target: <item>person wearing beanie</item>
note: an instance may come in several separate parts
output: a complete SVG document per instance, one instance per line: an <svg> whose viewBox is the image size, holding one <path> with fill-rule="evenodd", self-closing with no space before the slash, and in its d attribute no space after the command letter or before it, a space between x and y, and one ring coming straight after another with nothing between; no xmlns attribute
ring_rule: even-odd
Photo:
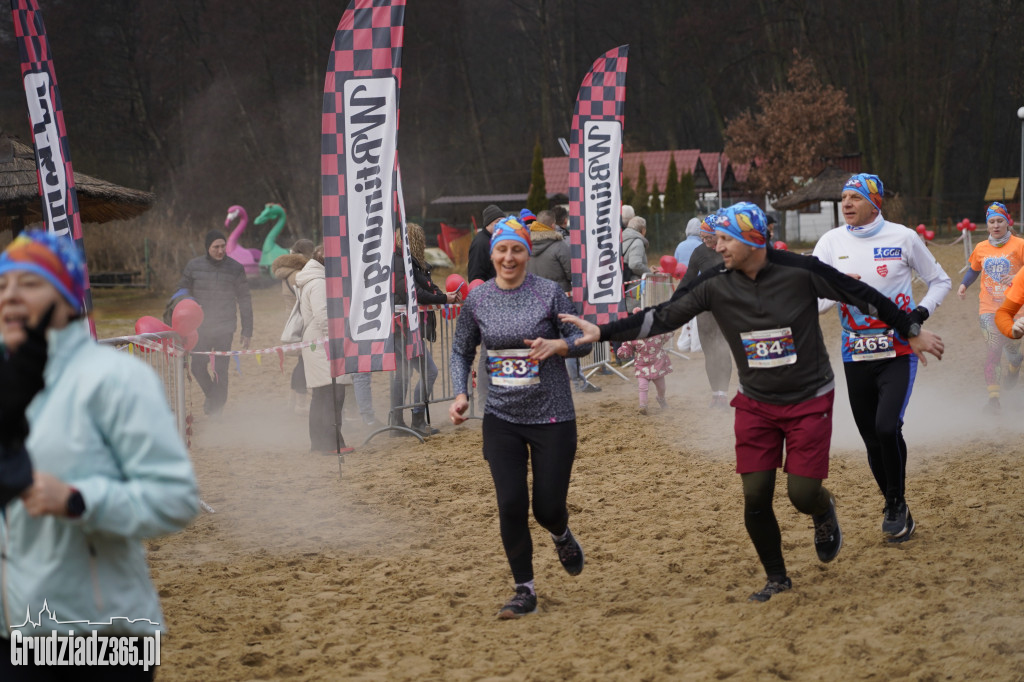
<svg viewBox="0 0 1024 682"><path fill-rule="evenodd" d="M766 574L766 585L748 598L760 603L792 588L783 557L780 529L773 507L777 470L784 462L789 500L798 511L811 517L814 528L813 543L820 562L832 562L843 545L834 496L822 484L828 473L835 383L818 316L818 298L833 299L871 311L910 341L913 351L922 356L926 351L940 358L944 348L940 337L922 328L918 320L877 290L809 256L767 248L767 223L761 208L744 201L720 212L715 228L724 266L700 277L692 286L678 289L669 301L613 322L598 326L574 316L560 316L583 330L582 342L623 341L653 337L676 329L701 312L710 309L731 349L741 385L733 401L736 462L743 489L745 526Z"/></svg>
<svg viewBox="0 0 1024 682"><path fill-rule="evenodd" d="M483 228L474 236L468 251L467 276L467 282L478 280L487 281L494 278L496 273L490 257L491 246L490 241L492 232L497 223L505 218L506 214L498 207L492 204L485 208L482 215ZM477 372L478 379L477 383L478 399L480 404L486 402L490 385L489 376L486 370L486 355L485 348L481 347L480 352L480 362Z"/></svg>
<svg viewBox="0 0 1024 682"><path fill-rule="evenodd" d="M732 374L733 363L728 344L712 313L706 311L697 315L695 319L700 346L705 358L705 370L712 392L712 396L709 407L717 409L729 409L728 389ZM723 257L716 250L718 240L715 230L719 215L711 214L699 222L697 230L701 243L693 252L687 264L687 270L678 287L680 289L690 287L701 275L723 267Z"/></svg>
<svg viewBox="0 0 1024 682"><path fill-rule="evenodd" d="M558 284L526 271L534 245L529 231L512 215L495 225L491 241L491 257L497 276L473 289L467 296L453 337L449 369L455 398L449 407L450 422L461 425L468 417L470 376L478 344L486 355L492 385L482 413L483 452L495 486L501 539L515 585L515 593L497 614L500 619L514 619L537 611L537 597L534 586L533 550L529 520L531 499L528 469L532 469L532 507L534 518L550 534L561 566L574 577L584 569L584 553L569 528L568 492L577 446L577 430L572 394L564 358L588 355L591 346L577 343L580 333L571 325L558 322L558 314L574 312L573 304Z"/></svg>
<svg viewBox="0 0 1024 682"><path fill-rule="evenodd" d="M989 396L985 409L990 414L1000 414L1000 390L1002 385L1011 390L1017 383L1023 358L1020 341L1002 333L996 324L996 313L1007 299L1016 274L1024 267L1024 240L1011 233L1012 218L1003 203L995 202L987 208L986 217L988 239L979 243L973 251L957 293L961 300L965 299L967 288L980 277L979 296L979 320L987 348L984 374ZM1008 372L1002 373L1002 358L1005 352L1008 362Z"/></svg>
<svg viewBox="0 0 1024 682"><path fill-rule="evenodd" d="M129 354L97 343L91 336L81 300L87 281L82 254L73 241L39 230L20 233L0 256L0 387L0 478L3 482L2 579L0 583L0 646L12 651L13 636L88 635L137 637L137 654L152 644L166 623L145 557L144 540L183 529L199 511L196 478L159 378L147 364ZM51 679L52 669L36 668L30 655L25 665L15 665L10 654L0 661L0 678L7 680ZM117 679L151 679L141 664L117 671ZM13 469L26 476L15 490L6 484ZM52 616L26 620L26 614L38 614L48 607Z"/></svg>
<svg viewBox="0 0 1024 682"><path fill-rule="evenodd" d="M694 217L689 220L686 227L684 240L679 243L676 248L674 254L677 263L688 264L693 253L702 243L700 235L701 218Z"/></svg>
<svg viewBox="0 0 1024 682"><path fill-rule="evenodd" d="M253 316L250 290L244 267L236 261L226 256L226 239L221 231L214 229L207 232L204 242L207 254L191 259L186 266L175 290L185 290L202 307L204 315L199 331L199 338L193 352L230 351L239 316L241 320L240 345L247 350L253 333ZM210 363L205 355L191 358L190 369L205 396L204 411L207 415L219 415L227 401L229 377L229 356L213 356L213 374L209 369Z"/></svg>
<svg viewBox="0 0 1024 682"><path fill-rule="evenodd" d="M851 410L866 448L869 467L884 499L881 528L887 542L903 542L913 535L916 526L905 499L907 448L902 432L904 416L917 372L918 359L905 335L865 308L839 303L839 316L842 327L841 351ZM905 226L887 221L882 214L884 187L879 176L862 173L852 176L844 186L841 206L846 225L829 231L818 240L812 254L821 261L857 278L881 292L907 312L912 312L920 323L935 312L951 289L951 280L918 234ZM916 304L912 285L916 274L925 282L927 289L920 303ZM820 307L823 312L834 304L825 300Z"/></svg>

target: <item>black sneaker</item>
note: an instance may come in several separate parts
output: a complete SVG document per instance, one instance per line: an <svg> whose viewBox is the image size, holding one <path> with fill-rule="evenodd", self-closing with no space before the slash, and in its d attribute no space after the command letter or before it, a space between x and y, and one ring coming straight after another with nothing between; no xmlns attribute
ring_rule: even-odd
<svg viewBox="0 0 1024 682"><path fill-rule="evenodd" d="M904 536L909 531L909 510L905 502L898 502L892 499L886 507L884 511L884 516L882 524L882 532L891 538L898 538Z"/></svg>
<svg viewBox="0 0 1024 682"><path fill-rule="evenodd" d="M829 503L829 510L820 517L813 517L815 531L814 544L819 560L826 563L832 561L838 554L842 546L843 538L835 508L835 498L831 497Z"/></svg>
<svg viewBox="0 0 1024 682"><path fill-rule="evenodd" d="M582 548L571 532L567 529L565 539L559 541L555 539L554 543L560 561L565 570L571 575L576 576L582 572L584 565L584 556Z"/></svg>
<svg viewBox="0 0 1024 682"><path fill-rule="evenodd" d="M516 594L503 606L498 615L498 619L515 619L530 614L535 613L537 609L537 597L528 587L521 585L516 587Z"/></svg>
<svg viewBox="0 0 1024 682"><path fill-rule="evenodd" d="M908 528L907 532L900 536L896 537L887 537L885 541L891 544L905 542L910 540L916 529L916 524L908 509L907 517L908 519Z"/></svg>
<svg viewBox="0 0 1024 682"><path fill-rule="evenodd" d="M748 602L757 602L761 603L769 601L772 596L788 590L792 588L792 583L790 578L786 577L779 581L774 581L769 579L761 590L750 595Z"/></svg>

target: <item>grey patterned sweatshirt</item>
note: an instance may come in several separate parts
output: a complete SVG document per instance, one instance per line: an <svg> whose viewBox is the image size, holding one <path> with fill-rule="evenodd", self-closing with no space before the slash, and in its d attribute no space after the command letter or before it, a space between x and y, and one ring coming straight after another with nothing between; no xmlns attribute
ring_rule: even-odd
<svg viewBox="0 0 1024 682"><path fill-rule="evenodd" d="M512 423L537 424L562 422L576 419L564 357L555 355L534 366L516 353L527 348L525 340L540 337L551 339L564 338L569 343L571 357L583 357L591 352L591 344L573 345L582 334L575 325L558 323L559 313L576 314L573 304L556 283L527 272L524 282L514 290L502 290L492 279L474 289L467 298L457 322L450 363L452 385L456 393L466 393L477 347L482 339L489 353L493 377L484 411Z"/></svg>

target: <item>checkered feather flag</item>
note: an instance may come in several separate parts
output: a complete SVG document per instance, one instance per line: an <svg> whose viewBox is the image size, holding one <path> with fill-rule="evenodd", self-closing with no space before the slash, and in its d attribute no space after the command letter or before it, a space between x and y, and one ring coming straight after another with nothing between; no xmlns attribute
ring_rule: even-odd
<svg viewBox="0 0 1024 682"><path fill-rule="evenodd" d="M569 189L570 237L573 299L584 318L599 325L619 318L623 313L624 298L621 259L621 159L628 44L610 50L595 61L583 81L577 96L570 135Z"/></svg>
<svg viewBox="0 0 1024 682"><path fill-rule="evenodd" d="M338 26L328 64L323 101L321 141L322 217L327 281L329 352L332 377L348 373L395 369L393 323L392 270L397 209L397 138L405 0L351 0Z"/></svg>
<svg viewBox="0 0 1024 682"><path fill-rule="evenodd" d="M15 33L21 61L21 72L28 108L29 120L32 130L40 193L47 231L72 239L84 255L81 223L67 134L52 56L42 17L35 0L11 0L11 4ZM87 269L85 275L84 307L88 314L93 308ZM95 338L95 327L90 316L90 328Z"/></svg>

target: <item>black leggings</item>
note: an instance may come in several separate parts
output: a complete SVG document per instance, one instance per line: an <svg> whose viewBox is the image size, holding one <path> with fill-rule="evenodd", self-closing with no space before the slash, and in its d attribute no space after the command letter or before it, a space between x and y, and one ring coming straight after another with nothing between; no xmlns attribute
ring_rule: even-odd
<svg viewBox="0 0 1024 682"><path fill-rule="evenodd" d="M529 527L530 492L527 481L527 466L532 464L533 482L533 514L538 523L552 534L562 535L568 526L567 493L577 445L577 429L575 420L550 424L525 425L510 423L486 412L483 419L483 452L491 471L497 497L501 538L516 584L533 581L532 542Z"/></svg>
<svg viewBox="0 0 1024 682"><path fill-rule="evenodd" d="M903 415L912 390L917 364L916 356L908 355L885 360L844 363L844 367L852 413L861 436L866 446L869 466L879 488L887 500L904 501L907 448L902 432Z"/></svg>
<svg viewBox="0 0 1024 682"><path fill-rule="evenodd" d="M785 577L786 573L781 544L781 534L772 505L774 494L777 469L741 474L744 496L744 515L745 525L767 575L773 578ZM804 514L819 515L827 513L831 495L819 479L787 474L787 491L791 502L796 509Z"/></svg>
<svg viewBox="0 0 1024 682"><path fill-rule="evenodd" d="M702 350L705 356L705 369L712 392L727 393L731 378L733 361L730 349L712 313L706 311L697 316L698 335Z"/></svg>

